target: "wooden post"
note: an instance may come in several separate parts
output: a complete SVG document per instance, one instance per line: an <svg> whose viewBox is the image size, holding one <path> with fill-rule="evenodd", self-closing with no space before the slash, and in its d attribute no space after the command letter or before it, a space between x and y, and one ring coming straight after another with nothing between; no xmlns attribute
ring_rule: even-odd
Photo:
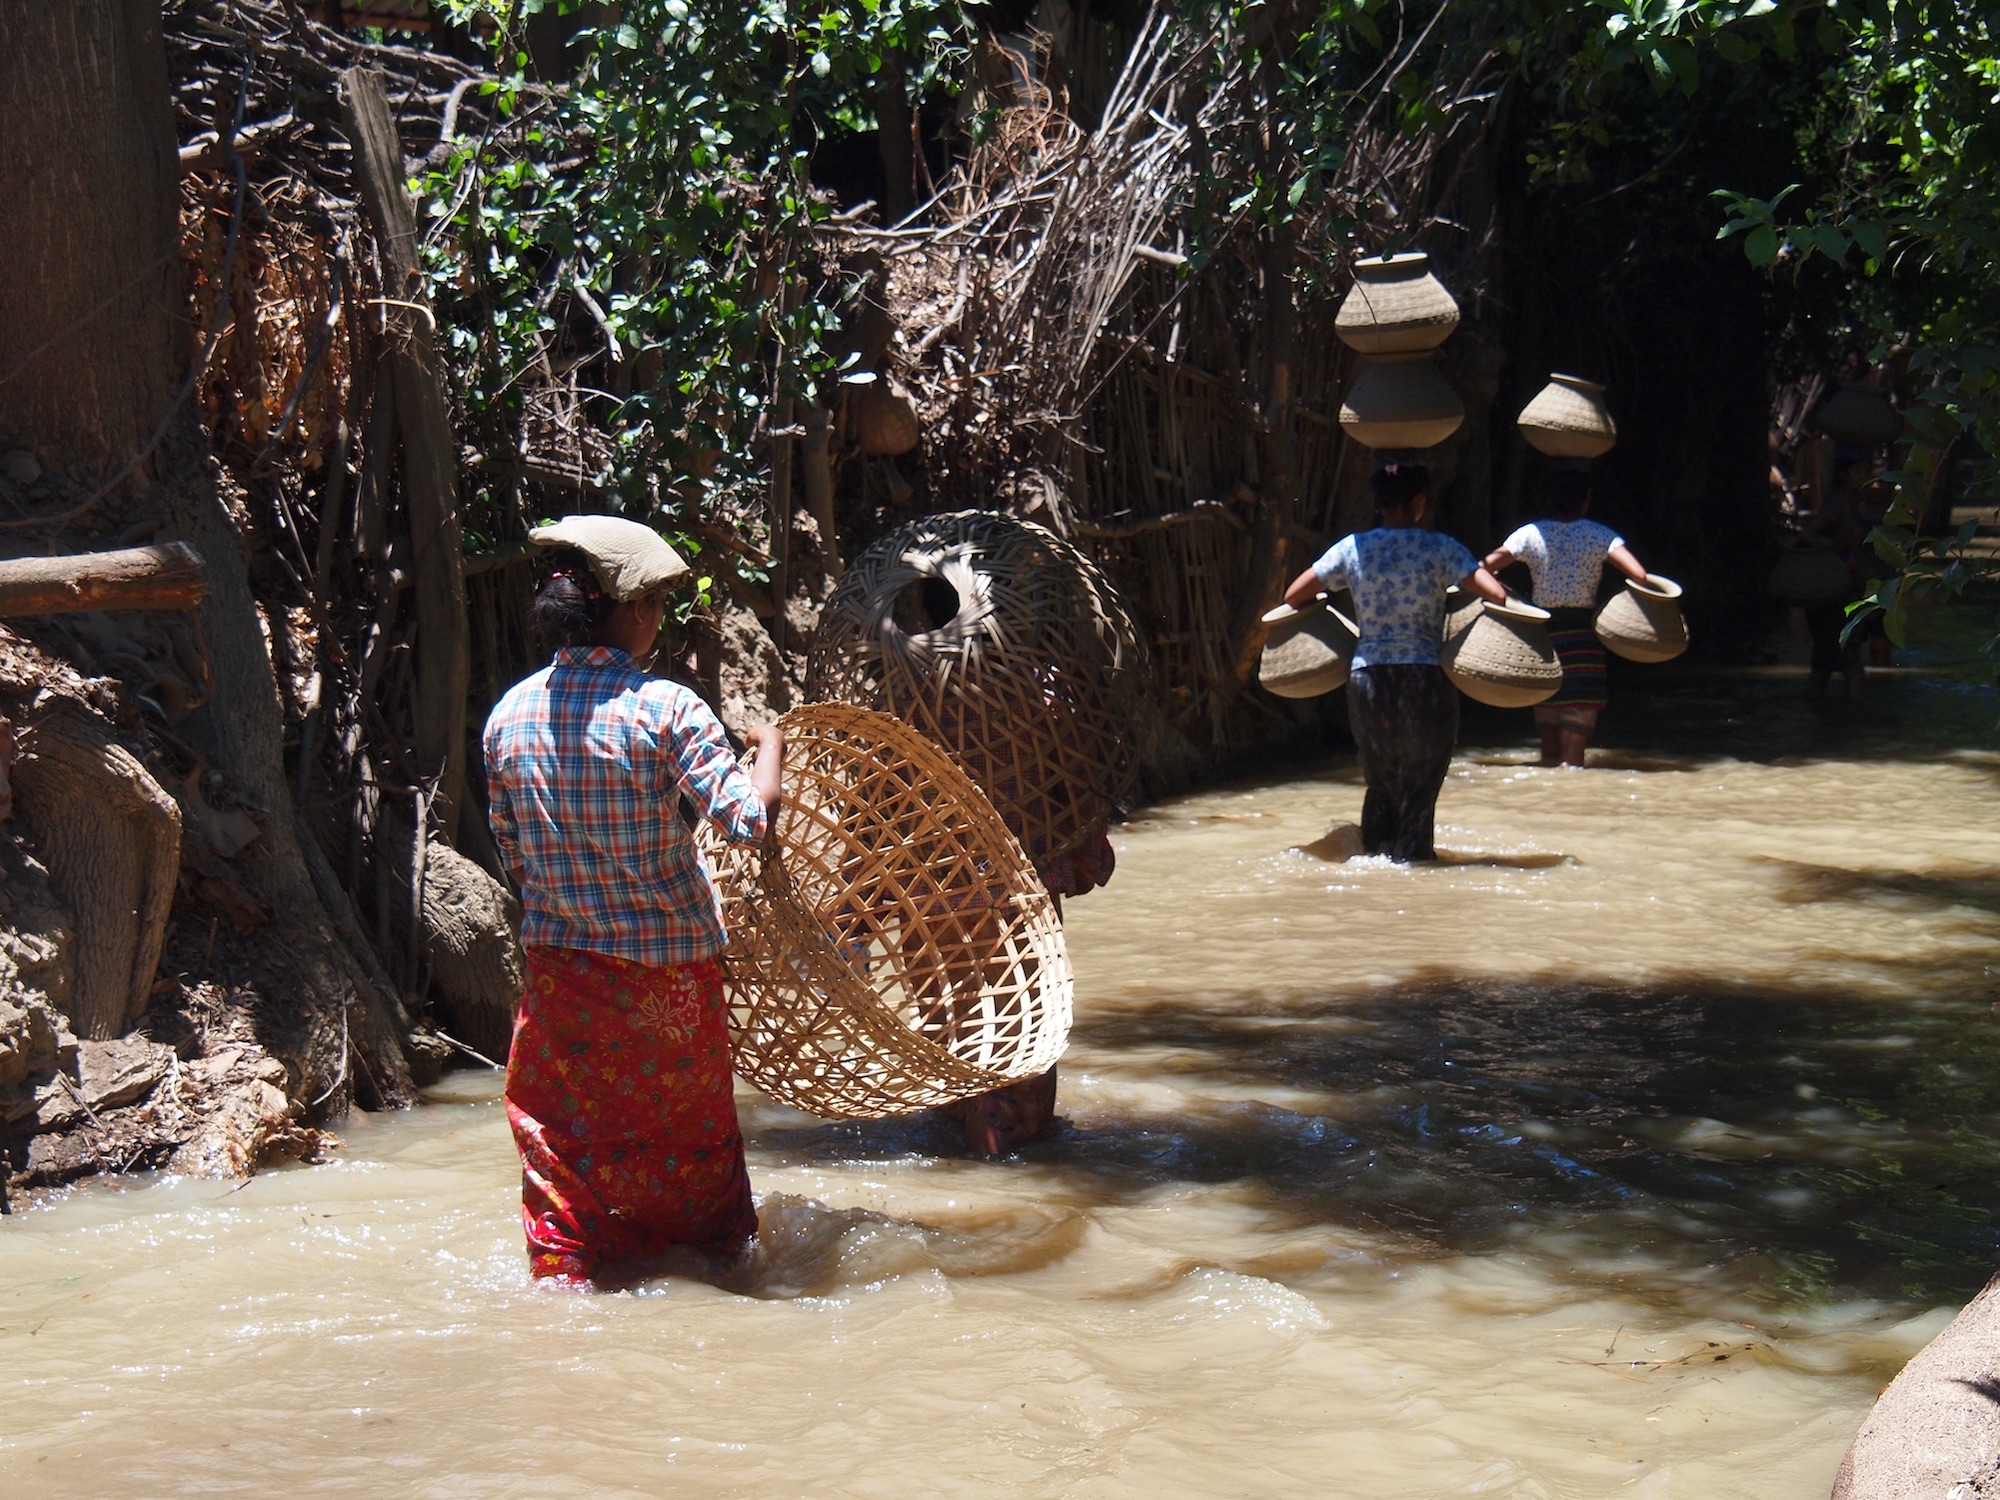
<svg viewBox="0 0 2000 1500"><path fill-rule="evenodd" d="M795 442L789 432L794 417L794 399L787 395L780 395L774 406L776 428L770 462L770 581L774 613L771 634L781 656L786 648L789 545L791 527L793 454Z"/></svg>
<svg viewBox="0 0 2000 1500"><path fill-rule="evenodd" d="M445 838L455 842L464 789L465 715L470 682L470 630L456 489L456 457L431 314L422 304L415 213L407 188L401 143L379 73L353 67L341 75L354 173L377 234L384 269L388 346L401 442L416 620L413 706L416 763L422 775L437 777L436 816Z"/></svg>
<svg viewBox="0 0 2000 1500"><path fill-rule="evenodd" d="M815 399L809 401L803 420L804 435L799 446L802 484L808 509L821 533L821 548L827 576L837 581L845 569L841 558L833 504L833 480L830 455L831 414Z"/></svg>
<svg viewBox="0 0 2000 1500"><path fill-rule="evenodd" d="M100 553L0 561L0 617L122 609L195 609L208 591L200 554L183 542Z"/></svg>

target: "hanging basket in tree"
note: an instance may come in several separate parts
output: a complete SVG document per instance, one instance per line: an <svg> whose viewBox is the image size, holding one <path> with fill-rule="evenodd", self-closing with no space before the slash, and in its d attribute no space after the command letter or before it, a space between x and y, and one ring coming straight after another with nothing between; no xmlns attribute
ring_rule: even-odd
<svg viewBox="0 0 2000 1500"><path fill-rule="evenodd" d="M950 758L917 731L891 716L843 704L811 704L781 718L788 741L781 808L772 844L759 851L727 846L704 835L732 942L724 956L737 1070L771 1096L807 1112L834 1118L876 1118L952 1103L1047 1071L1065 1047L1072 1016L1073 977L1055 905L992 805Z"/></svg>
<svg viewBox="0 0 2000 1500"><path fill-rule="evenodd" d="M863 705L902 717L950 751L994 803L1038 869L1081 846L1101 828L1136 776L1144 702L1144 660L1131 620L1100 570L1073 546L1035 523L989 512L965 511L924 517L881 538L856 558L826 601L808 659L807 696Z"/></svg>

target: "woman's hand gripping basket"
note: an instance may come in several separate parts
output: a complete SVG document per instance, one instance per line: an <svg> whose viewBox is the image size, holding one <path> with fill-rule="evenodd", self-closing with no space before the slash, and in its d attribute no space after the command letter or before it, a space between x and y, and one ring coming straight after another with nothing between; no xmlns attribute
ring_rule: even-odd
<svg viewBox="0 0 2000 1500"><path fill-rule="evenodd" d="M783 803L772 844L761 851L730 847L704 835L732 942L724 956L737 1070L767 1093L801 1110L831 1118L876 1118L947 1104L1047 1071L1065 1048L1072 1014L1073 976L1056 910L1024 852L985 796L946 754L906 723L888 715L841 703L796 708L780 721L788 740Z"/></svg>

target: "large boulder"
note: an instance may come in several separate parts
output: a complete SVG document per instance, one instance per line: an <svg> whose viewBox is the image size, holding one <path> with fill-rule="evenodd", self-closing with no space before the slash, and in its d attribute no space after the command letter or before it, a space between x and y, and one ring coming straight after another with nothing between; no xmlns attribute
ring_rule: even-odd
<svg viewBox="0 0 2000 1500"><path fill-rule="evenodd" d="M1918 1353L1881 1395L1853 1442L1836 1477L1831 1500L2000 1500L2000 1275L1996 1277L1931 1343Z"/></svg>

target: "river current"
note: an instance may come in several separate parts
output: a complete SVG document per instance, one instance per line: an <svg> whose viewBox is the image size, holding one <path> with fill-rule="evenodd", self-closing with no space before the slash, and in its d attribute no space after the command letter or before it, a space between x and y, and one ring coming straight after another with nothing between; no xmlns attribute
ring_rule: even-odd
<svg viewBox="0 0 2000 1500"><path fill-rule="evenodd" d="M1113 833L1120 867L1109 889L1068 904L1079 1018L1061 1079L1062 1128L1008 1161L979 1163L930 1120L834 1126L742 1096L765 1232L755 1265L729 1289L672 1277L620 1295L578 1296L529 1285L517 1226L517 1168L491 1074L451 1074L428 1109L345 1122L339 1158L234 1184L175 1179L86 1187L0 1222L0 1495L1132 1495L1817 1498L1877 1390L2000 1263L2000 987L2000 770L1990 692L1925 666L1921 652L1859 710L1804 705L1794 669L1621 673L1590 772L1534 768L1524 714L1470 717L1440 807L1440 866L1409 869L1351 855L1362 789L1346 754L1148 808Z"/></svg>

